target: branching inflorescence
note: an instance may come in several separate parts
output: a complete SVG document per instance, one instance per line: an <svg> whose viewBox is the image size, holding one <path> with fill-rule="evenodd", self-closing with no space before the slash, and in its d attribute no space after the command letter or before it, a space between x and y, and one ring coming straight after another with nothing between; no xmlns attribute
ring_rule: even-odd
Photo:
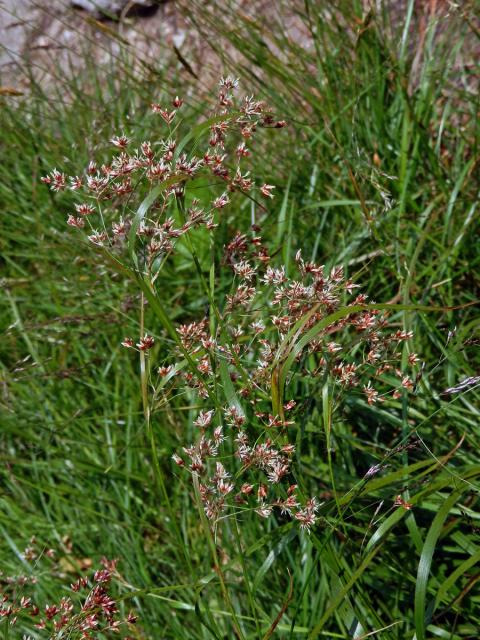
<svg viewBox="0 0 480 640"><path fill-rule="evenodd" d="M4 576L0 571L1 598L0 615L13 628L20 619L29 627L33 626L36 633L48 634L48 638L55 639L68 638L82 640L92 640L94 636L123 638L127 640L132 638L131 634L138 617L132 612L122 614L122 603L112 593L113 582L124 582L117 569L117 560L101 559L102 568L92 571L86 571L92 561L85 562L86 567L76 567L72 564L66 563L70 572L75 572L78 577L70 586L70 594L62 597L56 604L48 603L41 604L27 592L34 589L38 581L35 575ZM53 549L42 549L34 537L23 554L25 561L31 563L38 569L38 565L48 558L51 564L50 571L56 577L62 576L62 563L57 562L57 552ZM77 569L84 569L78 574ZM24 640L31 637L24 635Z"/></svg>
<svg viewBox="0 0 480 640"><path fill-rule="evenodd" d="M313 380L330 385L333 394L358 390L371 406L411 391L415 383L402 365L402 345L412 334L389 326L387 314L368 302L367 295L355 293L358 285L344 275L342 265L331 268L305 260L299 250L291 269L278 265L261 238L261 229L255 222L247 233L238 232L225 246L220 267L228 274L229 287L213 294L192 251L200 282L209 301L209 317L175 327L176 345L157 366L157 383L151 375L151 386L160 386L165 393L186 389L197 397L201 407L192 424L198 434L192 443L173 454L173 461L193 475L205 513L214 524L231 515L253 512L266 519L275 511L291 518L308 531L315 523L319 504L315 497L307 498L293 475L295 447L291 441L303 403L283 397L294 381ZM265 183L258 188L244 165L251 153L256 132L265 128L282 129L286 123L275 119L266 105L252 97L234 98L238 81L226 77L220 84L214 116L180 141L175 138L177 115L183 101L175 97L171 111L155 103L152 108L169 129L168 137L157 142L144 141L131 152L132 142L123 133L110 141L118 151L108 164L89 163L84 175L68 177L56 170L43 179L56 192L67 188L85 193L87 202L78 203L66 222L73 227L90 229L87 239L129 269L156 295L155 283L178 242L189 241L193 231L201 227L214 235L234 194L242 194L267 211L255 198L272 198L274 186ZM207 206L189 196L188 185L206 173L222 186ZM126 337L123 345L153 359L154 338L145 333L137 339ZM199 149L203 133L208 138L201 157L186 153L189 141ZM410 353L407 366L415 367L418 356Z"/></svg>

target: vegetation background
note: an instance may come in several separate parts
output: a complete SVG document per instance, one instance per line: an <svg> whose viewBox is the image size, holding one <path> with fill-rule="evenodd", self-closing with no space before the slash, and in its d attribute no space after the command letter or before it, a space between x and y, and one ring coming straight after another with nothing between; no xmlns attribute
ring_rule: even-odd
<svg viewBox="0 0 480 640"><path fill-rule="evenodd" d="M39 178L59 164L73 173L104 152L107 140L128 126L140 140L153 138L148 105L180 95L185 98L184 127L186 131L204 116L214 78L229 73L240 78L242 90L265 100L290 124L282 135L266 135L263 150L252 159L252 176L277 188L262 230L272 251L287 268L297 250L326 266L343 265L376 301L443 307L443 312L398 312L393 321L414 332L414 349L426 363L411 400L387 411L356 396L348 397L334 419L328 451L320 390L305 383L296 393L311 402L301 427L302 446L295 467L324 502L320 523L309 535L284 522L249 520L225 532L218 547L231 601L243 638L286 638L478 639L480 626L479 451L479 182L478 3L408 2L404 3L304 0L279 0L268 7L213 0L207 4L194 0L175 4L206 53L200 65L193 49L160 42L161 56L138 56L115 21L89 23L109 53L108 64L99 66L85 39L81 68L59 70L54 81L40 81L34 60L20 61L1 92L0 169L1 238L0 540L1 581L8 590L10 577L36 576L29 593L40 603L56 602L70 591L69 584L105 556L118 559L120 606L135 609L139 617L132 638L185 640L236 637L187 482L170 459L191 431L195 408L177 401L152 415L156 454L145 430L137 359L119 345L125 335L139 335L138 291L107 270L93 251L78 244L64 222L74 200L50 193ZM175 323L199 318L206 303L187 255L161 273L163 302ZM251 204L239 205L226 221L225 238L251 225ZM3 617L4 638L47 637L26 618L11 627ZM167 480L170 512L156 484L154 456ZM197 250L206 273L212 257L200 242ZM28 562L23 552L35 535L37 558ZM393 505L399 493L413 505L411 511ZM365 479L368 468L386 462L379 475ZM457 393L445 394L467 377L473 382ZM212 259L221 260L222 245ZM43 552L55 548L53 560Z"/></svg>

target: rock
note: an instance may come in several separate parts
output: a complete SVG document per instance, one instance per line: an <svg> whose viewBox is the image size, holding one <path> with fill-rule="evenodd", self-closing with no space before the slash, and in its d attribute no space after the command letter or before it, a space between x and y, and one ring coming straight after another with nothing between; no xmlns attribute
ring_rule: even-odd
<svg viewBox="0 0 480 640"><path fill-rule="evenodd" d="M80 8L90 13L96 17L106 17L114 15L119 15L126 7L129 13L132 11L151 10L157 8L160 2L153 0L72 0L71 4L76 8Z"/></svg>

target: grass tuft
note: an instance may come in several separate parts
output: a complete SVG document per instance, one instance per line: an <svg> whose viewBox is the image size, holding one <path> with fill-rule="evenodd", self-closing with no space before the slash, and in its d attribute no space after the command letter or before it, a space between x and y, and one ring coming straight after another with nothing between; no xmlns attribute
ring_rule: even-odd
<svg viewBox="0 0 480 640"><path fill-rule="evenodd" d="M140 68L122 44L109 69L97 68L85 42L86 69L45 86L32 66L18 68L29 80L29 96L0 95L2 113L0 182L1 232L0 448L2 487L0 515L2 590L11 600L25 594L43 606L70 594L70 584L99 567L102 557L119 559L112 587L123 618L133 608L139 619L127 632L134 638L173 638L177 640L297 638L466 639L478 637L479 487L479 334L478 167L478 67L474 55L478 34L474 2L446 8L436 3L378 3L366 12L361 2L276 2L267 12L246 12L235 2L178 2L212 53L196 81L175 54L166 50L167 66L148 59ZM190 391L168 395L120 344L126 336L142 336L146 327L156 340L149 358L157 364L175 349L176 327L206 317L225 342L229 315L214 315L231 292L231 275L221 266L225 247L237 231L248 234L252 223L261 222L263 240L276 267L284 265L287 277L295 277L295 253L330 269L342 265L346 277L362 283L372 305L389 305L391 326L414 336L397 354L403 372L413 351L421 358L410 394L372 405L362 393L337 394L332 379L299 375L295 357L326 327L318 325L303 335L298 324L282 345L272 391L274 413L281 414L283 388L297 402L292 479L303 496L317 495L321 505L310 535L279 514L265 520L245 514L224 520L214 536L199 502L199 487L171 463L170 456L192 441L202 401ZM266 215L257 201L235 196L213 240L202 229L181 242L173 260L165 264L153 288L114 270L90 244L81 245L64 222L77 201L71 192L53 193L39 179L54 167L75 175L94 158L104 163L110 156L107 140L124 132L137 140L158 139L149 105L188 95L177 134L190 152L205 129L205 103L213 105L205 86L218 71L240 77L243 92L263 98L289 126L281 131L262 129L258 148L249 161L252 179L276 187ZM245 406L222 361L213 393L218 404ZM15 627L3 616L3 637L47 638L32 618L21 614ZM205 206L218 191L218 182L201 178L191 184L192 194ZM138 225L158 196L139 192ZM28 546L34 549L34 559L24 557ZM191 367L186 353L178 366ZM139 248L131 234L132 257Z"/></svg>

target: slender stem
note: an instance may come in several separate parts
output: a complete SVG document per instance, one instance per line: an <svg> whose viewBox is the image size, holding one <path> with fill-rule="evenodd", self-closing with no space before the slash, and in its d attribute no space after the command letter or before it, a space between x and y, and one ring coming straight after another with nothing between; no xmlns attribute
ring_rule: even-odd
<svg viewBox="0 0 480 640"><path fill-rule="evenodd" d="M142 400L144 416L147 430L147 435L149 440L152 453L154 473L172 525L175 529L176 535L178 540L182 540L181 533L177 523L176 516L173 510L167 490L163 471L159 463L159 459L153 427L151 423L151 412L148 397L148 373L146 355L144 351L140 351L140 369ZM140 335L144 336L144 315L145 299L142 291L141 296L140 323ZM187 552L186 545L182 544L182 551L192 576L193 576L193 570L189 555Z"/></svg>
<svg viewBox="0 0 480 640"><path fill-rule="evenodd" d="M347 534L343 517L343 514L336 486L335 477L333 466L331 443L332 423L332 400L328 380L323 388L322 396L324 425L326 438L327 457L330 479L332 485L332 489L337 510L338 516L340 520L340 524L346 536Z"/></svg>
<svg viewBox="0 0 480 640"><path fill-rule="evenodd" d="M258 638L262 638L262 635L260 625L257 614L254 597L251 587L248 575L247 567L245 559L245 553L242 548L240 532L236 515L233 517L235 537L237 544L244 577L244 582L246 589L252 615L255 620L256 632Z"/></svg>
<svg viewBox="0 0 480 640"><path fill-rule="evenodd" d="M146 354L144 350L140 350L140 368L141 388L143 409L145 420L148 426L150 422L150 411L148 401L148 378L146 368ZM145 300L143 292L141 293L140 310L140 337L144 337L144 314Z"/></svg>
<svg viewBox="0 0 480 640"><path fill-rule="evenodd" d="M200 518L209 546L211 552L214 565L214 569L219 578L222 593L225 603L231 614L235 636L239 639L244 639L245 637L239 625L238 619L229 594L226 585L225 579L218 556L216 547L208 521L202 505L201 499L198 474L194 472L192 473L195 497Z"/></svg>

